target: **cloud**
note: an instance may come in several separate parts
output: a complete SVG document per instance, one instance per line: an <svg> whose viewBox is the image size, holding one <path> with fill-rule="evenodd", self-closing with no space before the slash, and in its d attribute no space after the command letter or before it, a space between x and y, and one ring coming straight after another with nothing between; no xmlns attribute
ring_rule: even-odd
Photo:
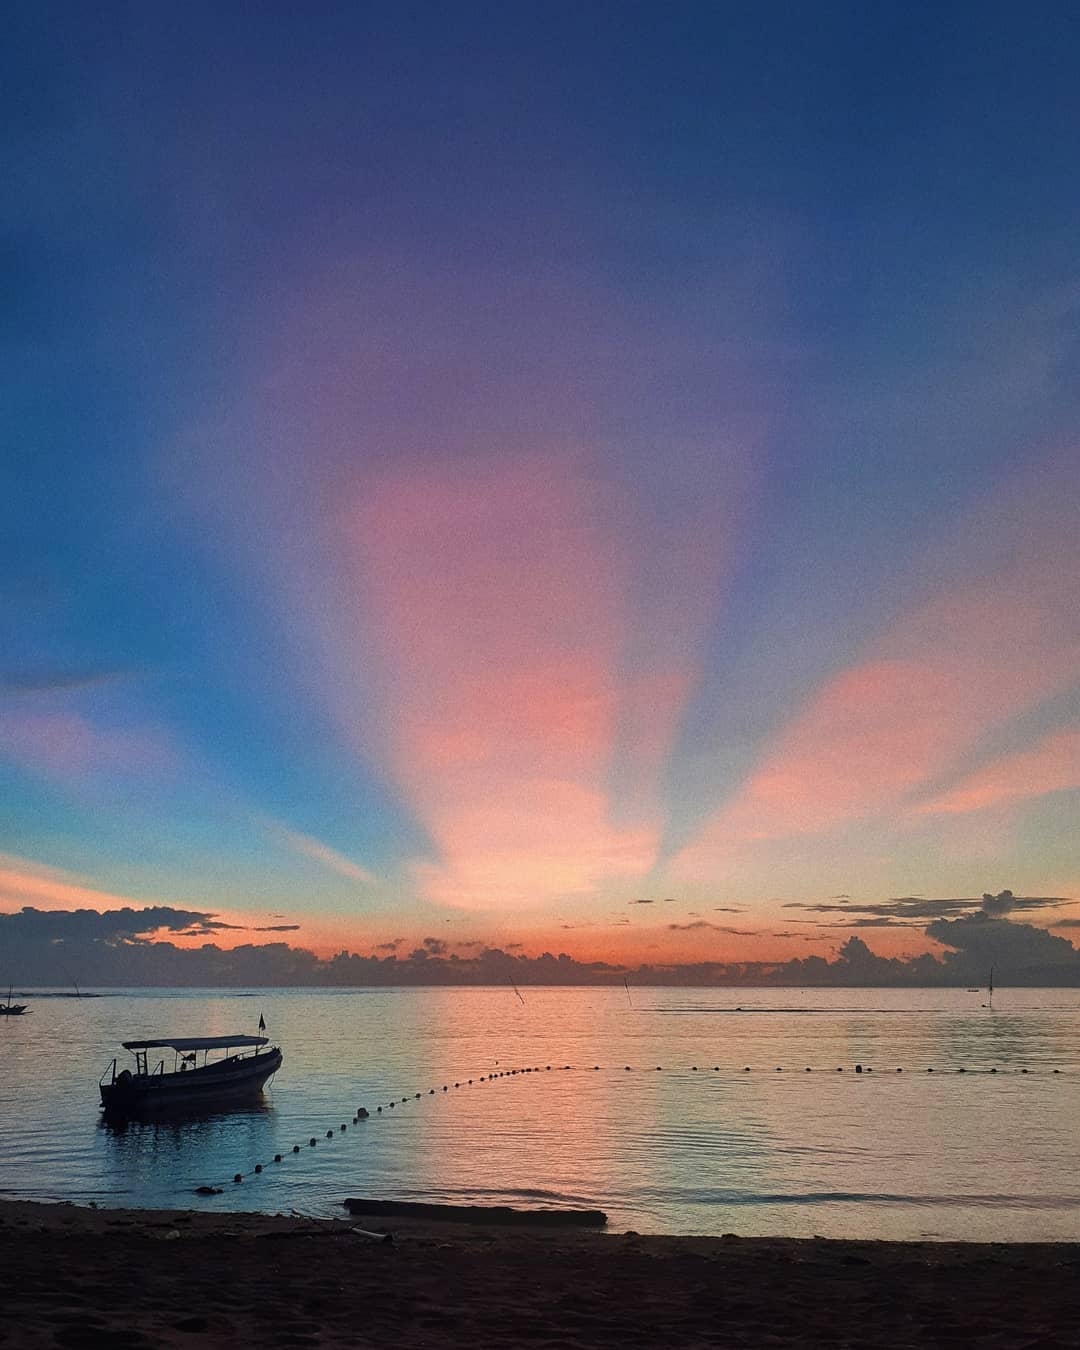
<svg viewBox="0 0 1080 1350"><path fill-rule="evenodd" d="M280 932L297 931L301 928L300 924L292 923L294 924L284 924L260 926L253 927L251 931L258 932Z"/></svg>
<svg viewBox="0 0 1080 1350"><path fill-rule="evenodd" d="M367 886L378 885L378 879L372 872L313 836L304 834L275 823L271 827L274 836L296 853L314 861L331 871Z"/></svg>
<svg viewBox="0 0 1080 1350"><path fill-rule="evenodd" d="M129 906L132 898L113 894L91 887L84 877L14 855L0 853L0 904L17 905L31 905L37 908L62 909L71 907L108 909Z"/></svg>
<svg viewBox="0 0 1080 1350"><path fill-rule="evenodd" d="M0 675L0 692L23 693L41 693L64 692L107 684L131 678L141 672L131 669L87 669L83 670L42 670L34 672L11 672Z"/></svg>
<svg viewBox="0 0 1080 1350"><path fill-rule="evenodd" d="M989 967L1038 969L1059 966L1080 967L1080 953L1066 939L1031 925L1012 922L981 909L954 920L936 919L927 926L926 935L954 950L946 954L946 964L974 972L985 972Z"/></svg>
<svg viewBox="0 0 1080 1350"><path fill-rule="evenodd" d="M966 813L983 810L1019 800L1080 787L1080 730L1069 729L1052 733L1027 750L1003 757L965 778L949 790L916 807L917 813L925 815L945 815Z"/></svg>
<svg viewBox="0 0 1080 1350"><path fill-rule="evenodd" d="M634 905L650 905L656 902L650 898L642 898L640 899L632 899L627 903Z"/></svg>
<svg viewBox="0 0 1080 1350"><path fill-rule="evenodd" d="M110 942L122 940L144 940L163 932L178 936L201 936L227 930L236 930L239 926L216 919L213 914L157 905L136 910L129 907L102 911L82 909L76 911L40 910L28 905L14 914L0 915L6 930L14 942L27 935L54 943L89 939Z"/></svg>
<svg viewBox="0 0 1080 1350"><path fill-rule="evenodd" d="M630 628L627 585L633 555L619 527L619 499L570 457L523 457L456 465L453 473L431 464L390 473L358 493L346 530L348 589L361 595L381 668L384 751L404 794L433 842L436 857L415 863L412 880L425 899L446 905L504 909L597 892L607 879L647 874L657 854L658 820L612 823L609 771L625 689L619 655ZM674 726L674 711L659 709L656 715ZM353 724L353 737L370 734Z"/></svg>
<svg viewBox="0 0 1080 1350"><path fill-rule="evenodd" d="M502 984L509 978L522 985L617 985L629 974L643 984L749 986L927 986L969 983L994 965L996 983L1080 987L1080 952L1064 938L980 910L957 920L934 920L927 930L949 948L942 959L927 955L903 959L878 957L858 936L849 937L832 961L815 955L782 962L679 962L630 968L600 961L582 962L565 953L525 957L519 941L461 956L433 937L400 958L396 952L399 942L379 944L384 956L339 952L325 961L304 949L273 942L222 949L210 940L197 947L180 947L171 939L188 933L207 937L228 926L211 914L152 905L137 911L40 911L29 907L15 914L0 914L0 948L26 985L57 983L75 968L84 987L195 986L350 986ZM685 928L717 927L697 921Z"/></svg>
<svg viewBox="0 0 1080 1350"><path fill-rule="evenodd" d="M107 782L114 778L139 778L171 776L181 764L181 755L171 736L163 729L155 726L115 727L98 724L72 712L32 712L21 710L7 712L0 720L0 755L39 775L68 786L83 786L95 780Z"/></svg>
<svg viewBox="0 0 1080 1350"><path fill-rule="evenodd" d="M949 564L950 583L938 577L910 607L862 648L853 662L830 676L765 746L754 769L733 797L707 821L700 835L672 861L672 876L694 880L711 879L745 853L773 841L832 832L856 820L885 822L914 812L913 801L945 775L988 734L1071 686L1080 667L1080 532L1075 528L1072 481L1059 464L1025 477L1012 492L994 497L960 526ZM1017 793L1026 773L1034 790L1052 789L1075 779L1075 744L1066 734L1048 740L936 801L937 809L957 811Z"/></svg>
<svg viewBox="0 0 1080 1350"><path fill-rule="evenodd" d="M735 928L716 924L710 921L699 919L692 922L682 924L676 923L667 924L668 931L681 931L710 930L730 935L745 936L756 936L757 932L753 930L742 930Z"/></svg>
<svg viewBox="0 0 1080 1350"><path fill-rule="evenodd" d="M1014 911L1038 911L1055 908L1071 903L1066 897L1018 897L1006 889L997 895L986 893L980 898L957 898L931 899L909 896L878 902L843 904L800 902L786 902L782 908L825 914L843 914L846 920L854 920L856 916L889 918L900 921L941 918L950 915L965 915L979 911L991 914L1001 915Z"/></svg>
<svg viewBox="0 0 1080 1350"><path fill-rule="evenodd" d="M739 906L720 906L714 907L713 912L732 913L741 913L746 912L745 907Z"/></svg>

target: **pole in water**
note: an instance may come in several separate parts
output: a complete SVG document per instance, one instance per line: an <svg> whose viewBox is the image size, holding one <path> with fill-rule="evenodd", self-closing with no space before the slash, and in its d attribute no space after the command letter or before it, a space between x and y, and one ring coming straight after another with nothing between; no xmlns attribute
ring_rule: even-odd
<svg viewBox="0 0 1080 1350"><path fill-rule="evenodd" d="M512 987L519 1001L523 1004L525 1001L512 977L508 977Z"/></svg>
<svg viewBox="0 0 1080 1350"><path fill-rule="evenodd" d="M624 988L625 988L629 1006L633 1007L632 1001L627 978L624 974Z"/></svg>

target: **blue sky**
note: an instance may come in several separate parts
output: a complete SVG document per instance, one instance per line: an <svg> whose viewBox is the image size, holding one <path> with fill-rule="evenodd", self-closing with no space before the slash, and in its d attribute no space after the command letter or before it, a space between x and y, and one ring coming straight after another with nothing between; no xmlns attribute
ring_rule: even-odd
<svg viewBox="0 0 1080 1350"><path fill-rule="evenodd" d="M5 55L4 442L0 457L0 844L8 863L0 905L155 901L301 921L300 942L359 945L445 923L639 954L675 940L630 899L670 894L688 913L741 904L749 937L695 929L673 955L792 953L777 906L830 894L1080 894L1074 823L1080 783L1077 478L1080 419L1076 19L1063 5L622 5L263 7L37 7L17 15Z"/></svg>

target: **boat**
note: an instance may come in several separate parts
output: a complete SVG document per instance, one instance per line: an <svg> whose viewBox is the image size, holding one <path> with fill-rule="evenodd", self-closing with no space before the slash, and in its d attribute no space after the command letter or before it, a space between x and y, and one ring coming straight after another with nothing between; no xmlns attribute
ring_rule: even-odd
<svg viewBox="0 0 1080 1350"><path fill-rule="evenodd" d="M134 1056L135 1068L117 1070L116 1058L99 1080L101 1103L107 1113L129 1115L164 1111L226 1107L256 1099L269 1078L281 1067L283 1055L279 1047L261 1048L269 1044L267 1036L235 1035L210 1037L182 1037L123 1042L122 1047ZM173 1067L167 1071L164 1056L151 1068L151 1051L173 1051ZM213 1051L224 1051L223 1056L211 1059Z"/></svg>
<svg viewBox="0 0 1080 1350"><path fill-rule="evenodd" d="M12 988L9 987L8 995L6 1004L0 1004L0 1015L13 1016L19 1016L25 1014L28 1010L28 1005L24 1004L16 1004L12 1003Z"/></svg>

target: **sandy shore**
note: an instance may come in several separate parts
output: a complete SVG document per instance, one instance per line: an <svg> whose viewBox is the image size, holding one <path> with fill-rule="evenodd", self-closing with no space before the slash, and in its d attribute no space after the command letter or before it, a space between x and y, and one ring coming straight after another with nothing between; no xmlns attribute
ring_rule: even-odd
<svg viewBox="0 0 1080 1350"><path fill-rule="evenodd" d="M383 1346L662 1347L999 1347L1056 1350L1080 1346L1080 1244L914 1244L643 1236L615 1233L530 1231L410 1222L368 1223L395 1236L392 1243L373 1242L353 1231L358 1220L318 1221L257 1215L101 1210L0 1201L0 1344L7 1350L225 1346L266 1348Z"/></svg>

